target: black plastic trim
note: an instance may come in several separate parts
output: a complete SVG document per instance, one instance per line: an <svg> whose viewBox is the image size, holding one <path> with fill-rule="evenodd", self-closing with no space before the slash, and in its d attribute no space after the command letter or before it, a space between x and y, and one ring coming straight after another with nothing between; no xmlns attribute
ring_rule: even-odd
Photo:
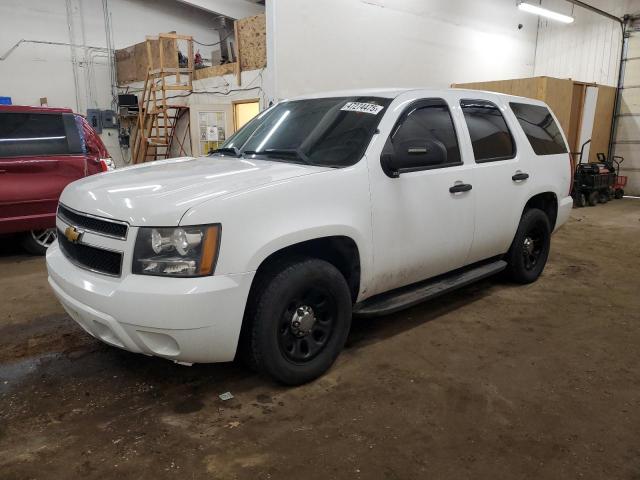
<svg viewBox="0 0 640 480"><path fill-rule="evenodd" d="M399 116L385 141L380 157L380 164L383 171L389 178L398 178L400 174L410 173L427 170L432 170L464 165L462 158L462 152L460 148L460 136L457 130L454 118L451 111L451 107L445 99L437 97L425 98L416 100L407 106ZM388 153L389 145L391 139L411 112L419 108L428 107L438 107L443 106L448 109L457 143L460 158L460 162L451 162L444 164L419 167L404 168L397 171L392 171L386 168L382 159L383 155Z"/></svg>

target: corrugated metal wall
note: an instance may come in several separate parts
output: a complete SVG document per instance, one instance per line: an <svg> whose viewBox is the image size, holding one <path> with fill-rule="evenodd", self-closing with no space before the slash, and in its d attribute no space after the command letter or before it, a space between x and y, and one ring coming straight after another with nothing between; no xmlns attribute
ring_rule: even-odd
<svg viewBox="0 0 640 480"><path fill-rule="evenodd" d="M617 82L618 66L620 54L621 28L616 22L579 7L575 6L564 0L545 0L541 6L572 15L575 19L574 23L568 25L540 18L534 71L536 76L544 75L615 86ZM595 6L615 15L625 14L625 1L589 1Z"/></svg>

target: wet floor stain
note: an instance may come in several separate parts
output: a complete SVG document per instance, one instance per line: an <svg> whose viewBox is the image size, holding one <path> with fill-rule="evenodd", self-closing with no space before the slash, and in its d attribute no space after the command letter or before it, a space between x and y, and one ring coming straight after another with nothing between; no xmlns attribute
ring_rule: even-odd
<svg viewBox="0 0 640 480"><path fill-rule="evenodd" d="M0 393L5 393L16 386L31 374L35 372L44 364L57 358L61 355L56 353L52 353L34 357L30 357L14 362L0 364Z"/></svg>

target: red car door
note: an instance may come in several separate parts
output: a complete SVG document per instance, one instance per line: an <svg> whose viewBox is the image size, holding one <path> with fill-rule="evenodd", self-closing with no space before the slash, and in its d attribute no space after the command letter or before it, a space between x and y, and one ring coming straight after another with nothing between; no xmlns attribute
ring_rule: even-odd
<svg viewBox="0 0 640 480"><path fill-rule="evenodd" d="M83 140L73 112L63 112L41 113L28 111L0 111L0 233L11 233L55 227L55 217L58 199L62 190L71 182L88 174L84 151Z"/></svg>

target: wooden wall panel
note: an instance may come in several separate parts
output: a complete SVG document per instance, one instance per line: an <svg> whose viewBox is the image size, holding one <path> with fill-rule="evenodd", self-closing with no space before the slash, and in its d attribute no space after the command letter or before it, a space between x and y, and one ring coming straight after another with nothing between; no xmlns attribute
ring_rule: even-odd
<svg viewBox="0 0 640 480"><path fill-rule="evenodd" d="M564 80L547 77L535 77L529 78L498 81L457 84L451 85L456 88L465 88L491 91L541 100L546 102L552 109L558 118L564 131L568 132L570 127L571 107L571 100L573 84L572 80Z"/></svg>
<svg viewBox="0 0 640 480"><path fill-rule="evenodd" d="M254 70L266 67L266 18L264 14L255 16L244 18L237 21L238 33L238 37L237 41L240 52L241 66L241 70Z"/></svg>
<svg viewBox="0 0 640 480"><path fill-rule="evenodd" d="M597 160L596 153L603 152L606 154L608 150L616 91L616 87L604 86L598 86L598 94L593 131L592 136L592 141L589 158L592 162Z"/></svg>
<svg viewBox="0 0 640 480"><path fill-rule="evenodd" d="M147 72L149 66L147 57L146 42L143 42L115 51L117 77L118 85L125 85L133 82L145 80ZM174 68L178 66L177 49L177 44L175 39L163 39L164 59L165 67L170 67ZM153 58L159 58L159 51L158 40L151 40L151 47ZM154 64L152 68L159 68L159 61L158 64Z"/></svg>
<svg viewBox="0 0 640 480"><path fill-rule="evenodd" d="M570 130L571 120L571 113L573 89L573 81L569 79L559 79L548 77L542 77L544 84L544 98L540 98L551 107L561 125L566 136Z"/></svg>
<svg viewBox="0 0 640 480"><path fill-rule="evenodd" d="M231 74L235 73L236 67L236 62L226 64L207 67L195 70L194 75L194 80L199 80L204 78L213 77Z"/></svg>
<svg viewBox="0 0 640 480"><path fill-rule="evenodd" d="M117 75L117 80L119 85L130 83L136 81L136 67L137 69L135 54L135 46L131 46L116 51L115 56Z"/></svg>

